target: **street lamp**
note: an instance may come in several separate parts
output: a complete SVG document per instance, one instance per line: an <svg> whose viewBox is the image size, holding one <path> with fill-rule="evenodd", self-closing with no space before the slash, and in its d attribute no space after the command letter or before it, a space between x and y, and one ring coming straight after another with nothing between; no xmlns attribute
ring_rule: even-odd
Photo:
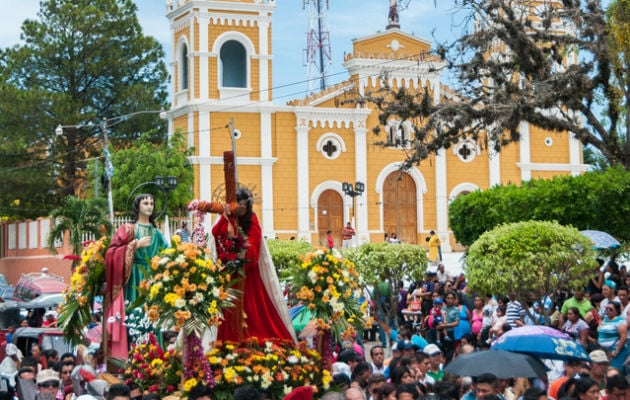
<svg viewBox="0 0 630 400"><path fill-rule="evenodd" d="M352 183L344 182L342 184L342 189L345 194L352 197L353 205L353 210L352 217L355 218L355 197L361 195L365 190L365 183L358 181L354 183L354 187Z"/></svg>
<svg viewBox="0 0 630 400"><path fill-rule="evenodd" d="M110 153L108 148L109 144L108 135L108 128L128 120L138 115L147 114L159 114L160 119L167 119L167 115L166 110L162 109L158 111L154 110L140 111L130 113L123 115L110 118L103 118L100 125L101 131L103 138L103 150L105 162L105 172L107 179L107 196L110 222L114 224L114 213L112 192L111 179L114 173L114 169L111 160ZM56 136L62 136L64 132L64 128L73 128L80 129L85 127L89 128L94 126L92 122L73 125L58 125L55 130Z"/></svg>

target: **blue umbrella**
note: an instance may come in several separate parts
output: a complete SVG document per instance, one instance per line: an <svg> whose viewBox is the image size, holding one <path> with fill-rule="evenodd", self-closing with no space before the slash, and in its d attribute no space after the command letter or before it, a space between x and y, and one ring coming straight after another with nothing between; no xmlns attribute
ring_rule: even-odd
<svg viewBox="0 0 630 400"><path fill-rule="evenodd" d="M616 249L620 248L620 242L615 238L611 235L607 233L602 231L590 230L584 230L579 232L588 238L592 241L595 250Z"/></svg>
<svg viewBox="0 0 630 400"><path fill-rule="evenodd" d="M589 356L582 346L570 338L570 336L560 331L549 327L536 325L529 325L512 329L500 336L492 347L492 350L503 350L527 354L539 358L547 359L568 360L578 359L581 360L590 360Z"/></svg>

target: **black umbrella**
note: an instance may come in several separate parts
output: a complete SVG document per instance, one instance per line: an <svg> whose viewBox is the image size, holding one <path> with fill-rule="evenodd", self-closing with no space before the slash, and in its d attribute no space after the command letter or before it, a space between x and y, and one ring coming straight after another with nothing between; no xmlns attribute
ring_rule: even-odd
<svg viewBox="0 0 630 400"><path fill-rule="evenodd" d="M543 376L547 373L547 368L541 361L528 355L500 350L494 350L492 351L482 351L461 355L445 367L444 371L459 376L470 376L475 377L487 373L492 374L501 379L521 377L533 378Z"/></svg>

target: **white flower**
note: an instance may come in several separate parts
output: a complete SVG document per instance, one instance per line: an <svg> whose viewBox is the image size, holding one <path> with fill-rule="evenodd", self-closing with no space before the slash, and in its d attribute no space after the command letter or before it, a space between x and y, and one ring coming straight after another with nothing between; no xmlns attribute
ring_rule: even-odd
<svg viewBox="0 0 630 400"><path fill-rule="evenodd" d="M212 295L213 297L218 298L219 297L221 292L219 288L216 287L212 289Z"/></svg>
<svg viewBox="0 0 630 400"><path fill-rule="evenodd" d="M312 281L310 282L315 283L317 281L318 277L317 273L316 273L312 270L308 272L308 278Z"/></svg>
<svg viewBox="0 0 630 400"><path fill-rule="evenodd" d="M164 257L160 259L158 263L160 266L164 266L165 265L170 261L168 257Z"/></svg>
<svg viewBox="0 0 630 400"><path fill-rule="evenodd" d="M270 374L269 373L265 373L262 378L263 378L261 383L260 384L260 385L262 389L266 389L270 387L272 383L272 378Z"/></svg>
<svg viewBox="0 0 630 400"><path fill-rule="evenodd" d="M176 308L184 308L186 305L186 300L181 298L178 298L175 302L174 304Z"/></svg>
<svg viewBox="0 0 630 400"><path fill-rule="evenodd" d="M267 341L265 343L265 347L264 351L267 353L271 353L273 350L273 344L271 342Z"/></svg>
<svg viewBox="0 0 630 400"><path fill-rule="evenodd" d="M205 298L202 292L196 292L193 298L199 303L203 302Z"/></svg>
<svg viewBox="0 0 630 400"><path fill-rule="evenodd" d="M284 395L288 395L292 390L292 388L286 385L285 384L283 389Z"/></svg>
<svg viewBox="0 0 630 400"><path fill-rule="evenodd" d="M344 306L343 303L337 303L333 305L332 304L333 312L340 312L344 310Z"/></svg>
<svg viewBox="0 0 630 400"><path fill-rule="evenodd" d="M295 355L289 355L291 356L287 357L287 362L290 364L297 364L299 360Z"/></svg>
<svg viewBox="0 0 630 400"><path fill-rule="evenodd" d="M209 285L213 285L215 281L213 277L209 275L206 278L206 283Z"/></svg>

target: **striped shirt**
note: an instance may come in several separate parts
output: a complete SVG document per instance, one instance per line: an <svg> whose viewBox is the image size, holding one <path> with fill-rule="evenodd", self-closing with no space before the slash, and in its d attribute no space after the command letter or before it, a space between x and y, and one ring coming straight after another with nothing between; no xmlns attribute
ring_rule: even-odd
<svg viewBox="0 0 630 400"><path fill-rule="evenodd" d="M524 321L525 311L521 305L519 301L509 301L506 307L506 315L507 321L512 328L516 328L518 326L515 321L519 320Z"/></svg>
<svg viewBox="0 0 630 400"><path fill-rule="evenodd" d="M609 320L606 316L598 328L598 342L604 349L608 350L612 350L619 340L618 326L625 324L627 322L620 316L618 316L611 320Z"/></svg>

